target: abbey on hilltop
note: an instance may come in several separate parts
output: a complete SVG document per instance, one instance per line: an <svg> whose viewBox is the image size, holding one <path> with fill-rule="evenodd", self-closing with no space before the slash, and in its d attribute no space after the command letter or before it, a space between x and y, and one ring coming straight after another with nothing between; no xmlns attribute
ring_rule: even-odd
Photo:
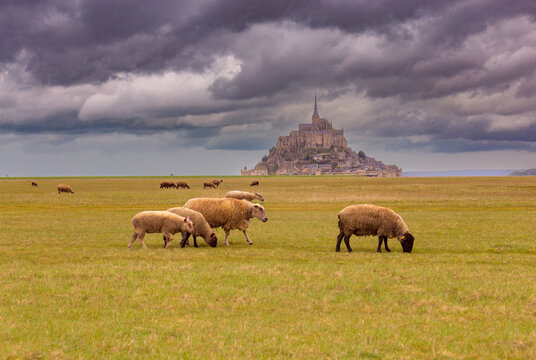
<svg viewBox="0 0 536 360"><path fill-rule="evenodd" d="M334 129L332 123L319 115L316 94L311 123L298 125L298 130L291 131L288 136L280 136L277 141L276 146L270 149L268 154L264 156L254 169L250 170L246 168L241 170L241 175L313 175L336 174L361 175L375 177L398 177L402 176L402 170L394 165L386 165L381 162L367 156L363 151L355 152L347 146L347 142L343 129Z"/></svg>

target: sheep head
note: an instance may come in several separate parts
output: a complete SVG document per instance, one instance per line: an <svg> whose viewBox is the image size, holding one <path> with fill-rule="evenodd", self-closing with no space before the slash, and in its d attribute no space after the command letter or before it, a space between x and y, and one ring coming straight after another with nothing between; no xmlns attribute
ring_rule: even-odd
<svg viewBox="0 0 536 360"><path fill-rule="evenodd" d="M414 236L408 232L401 237L400 241L403 248L403 252L411 253L413 247L414 241Z"/></svg>
<svg viewBox="0 0 536 360"><path fill-rule="evenodd" d="M268 218L266 213L264 207L258 204L253 204L253 215L260 220L264 222L268 221Z"/></svg>
<svg viewBox="0 0 536 360"><path fill-rule="evenodd" d="M264 199L262 195L263 194L257 193L255 193L256 196L258 200L263 201L264 201Z"/></svg>
<svg viewBox="0 0 536 360"><path fill-rule="evenodd" d="M206 242L212 247L216 247L217 245L217 239L218 241L216 234L213 232L212 232L209 237L209 240Z"/></svg>

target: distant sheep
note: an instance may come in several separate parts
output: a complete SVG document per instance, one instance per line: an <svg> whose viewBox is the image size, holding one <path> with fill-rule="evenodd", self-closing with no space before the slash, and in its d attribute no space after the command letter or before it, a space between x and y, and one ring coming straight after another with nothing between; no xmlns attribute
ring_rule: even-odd
<svg viewBox="0 0 536 360"><path fill-rule="evenodd" d="M264 222L268 220L264 207L258 204L254 204L247 201L230 198L195 198L190 200L183 206L199 212L203 215L212 228L222 227L225 232L225 237L224 244L228 246L228 237L231 230L238 229L242 231L249 245L253 244L246 232L251 218L255 217Z"/></svg>
<svg viewBox="0 0 536 360"><path fill-rule="evenodd" d="M235 198L235 199L252 201L256 199L262 201L264 201L262 194L258 193L254 193L243 191L230 191L225 194L226 199L227 198Z"/></svg>
<svg viewBox="0 0 536 360"><path fill-rule="evenodd" d="M340 233L337 238L336 251L340 251L341 240L344 239L348 252L352 251L349 243L349 239L353 233L356 236L378 235L379 237L377 252L381 252L381 245L384 241L386 251L391 252L387 245L387 239L396 237L400 242L404 252L410 253L413 247L414 237L409 233L408 228L401 217L392 210L388 208L372 205L363 204L349 206L340 211L338 215Z"/></svg>
<svg viewBox="0 0 536 360"><path fill-rule="evenodd" d="M188 240L190 234L193 236L194 245L197 249L198 245L196 239L197 235L203 237L206 243L212 247L216 247L217 243L217 238L214 232L202 214L194 210L182 207L176 207L165 210L180 216L189 217L192 221L194 226L193 228L193 232L189 233L183 239L181 243L181 247L184 247Z"/></svg>
<svg viewBox="0 0 536 360"><path fill-rule="evenodd" d="M177 189L180 188L185 188L190 189L190 186L185 182L180 181L176 183L176 187Z"/></svg>
<svg viewBox="0 0 536 360"><path fill-rule="evenodd" d="M74 192L72 188L68 185L61 184L57 186L58 194L61 194L63 192L70 193L74 194Z"/></svg>
<svg viewBox="0 0 536 360"><path fill-rule="evenodd" d="M162 233L164 237L164 247L167 248L169 247L173 238L173 234L180 232L182 233L183 238L185 238L188 232L193 232L193 223L190 219L165 211L144 211L135 215L132 219L132 224L134 228L134 232L127 248L131 248L136 239L139 239L143 248L147 248L143 240L146 233Z"/></svg>
<svg viewBox="0 0 536 360"><path fill-rule="evenodd" d="M203 187L204 189L207 188L214 188L214 190L217 186L211 181L207 181L203 183Z"/></svg>
<svg viewBox="0 0 536 360"><path fill-rule="evenodd" d="M250 186L258 186L259 185L259 181L254 181L250 183Z"/></svg>
<svg viewBox="0 0 536 360"><path fill-rule="evenodd" d="M160 185L160 189L174 188L176 187L175 183L171 182L161 182Z"/></svg>
<svg viewBox="0 0 536 360"><path fill-rule="evenodd" d="M31 186L38 187L38 183L36 181L32 181L31 184Z"/></svg>
<svg viewBox="0 0 536 360"><path fill-rule="evenodd" d="M223 179L216 179L212 180L212 182L215 186L216 184L216 187L220 187L219 186L223 181Z"/></svg>

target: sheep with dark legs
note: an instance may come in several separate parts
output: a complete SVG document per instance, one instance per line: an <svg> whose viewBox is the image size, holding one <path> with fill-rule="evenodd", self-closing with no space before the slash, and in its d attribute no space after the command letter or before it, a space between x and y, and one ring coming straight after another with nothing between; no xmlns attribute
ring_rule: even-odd
<svg viewBox="0 0 536 360"><path fill-rule="evenodd" d="M190 187L187 183L182 181L178 181L175 186L176 186L177 189L181 188L185 188L190 189Z"/></svg>
<svg viewBox="0 0 536 360"><path fill-rule="evenodd" d="M167 181L165 182L161 182L160 185L160 189L174 188L176 187L175 183L171 182L167 182Z"/></svg>
<svg viewBox="0 0 536 360"><path fill-rule="evenodd" d="M190 234L193 236L194 247L198 247L196 239L197 236L201 236L205 241L208 244L212 247L216 247L217 243L217 238L214 232L202 214L194 210L182 207L176 207L165 210L177 215L190 218L193 223L193 232L189 233L182 239L181 243L181 247L184 247L188 241Z"/></svg>
<svg viewBox="0 0 536 360"><path fill-rule="evenodd" d="M215 186L216 184L216 187L220 187L219 186L223 181L223 179L216 179L212 180L212 182Z"/></svg>
<svg viewBox="0 0 536 360"><path fill-rule="evenodd" d="M207 181L203 183L203 187L204 189L206 188L215 189L217 186L211 181Z"/></svg>
<svg viewBox="0 0 536 360"><path fill-rule="evenodd" d="M213 228L222 227L225 233L224 245L228 245L228 237L231 230L238 229L242 231L249 245L253 244L246 232L251 219L255 217L264 222L268 220L264 207L258 204L254 204L245 200L241 200L230 198L195 198L187 201L184 207L200 212L205 218L209 225Z"/></svg>
<svg viewBox="0 0 536 360"><path fill-rule="evenodd" d="M187 233L193 231L193 222L188 218L182 217L167 211L144 211L135 215L131 221L134 228L134 232L127 248L131 248L132 244L139 238L143 248L147 248L144 242L145 233L162 233L164 237L164 247L167 248L170 246L174 234L181 232L184 239Z"/></svg>
<svg viewBox="0 0 536 360"><path fill-rule="evenodd" d="M396 237L400 242L404 252L410 253L413 247L414 237L409 232L407 226L401 217L392 210L387 208L373 205L363 204L349 206L340 211L338 215L340 232L337 238L336 251L340 252L340 245L343 238L348 251L352 251L349 242L351 235L362 236L370 235L379 237L377 252L381 252L381 248L382 242L385 243L385 251L391 252L387 244L387 239Z"/></svg>

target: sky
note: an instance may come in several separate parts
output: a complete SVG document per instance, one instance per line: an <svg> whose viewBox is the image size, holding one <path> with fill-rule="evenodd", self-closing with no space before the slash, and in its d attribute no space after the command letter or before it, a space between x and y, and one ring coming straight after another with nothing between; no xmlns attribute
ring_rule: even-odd
<svg viewBox="0 0 536 360"><path fill-rule="evenodd" d="M311 119L316 92L320 116L331 120L335 128L343 128L350 147L389 164L395 164L407 171L536 168L536 0L387 0L263 1L241 0L34 0L1 0L0 5L0 176L203 175L237 175L242 167L252 168L278 139Z"/></svg>

